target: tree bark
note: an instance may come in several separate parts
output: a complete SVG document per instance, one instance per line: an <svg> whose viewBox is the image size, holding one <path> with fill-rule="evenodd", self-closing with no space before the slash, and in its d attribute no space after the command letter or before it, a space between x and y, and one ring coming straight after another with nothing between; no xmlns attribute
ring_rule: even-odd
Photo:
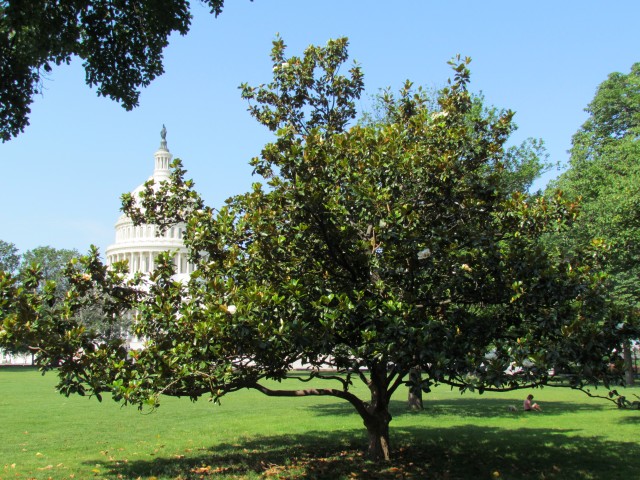
<svg viewBox="0 0 640 480"><path fill-rule="evenodd" d="M625 374L625 382L626 386L633 386L635 382L633 365L631 347L630 342L626 341L623 345L623 355Z"/></svg>
<svg viewBox="0 0 640 480"><path fill-rule="evenodd" d="M409 375L409 379L413 386L409 388L408 397L408 408L414 411L419 411L424 409L423 404L422 391L419 386L421 382L421 370L419 367L411 368Z"/></svg>
<svg viewBox="0 0 640 480"><path fill-rule="evenodd" d="M368 448L368 455L370 459L377 462L380 461L390 461L389 426L391 416L386 412L379 412L375 415L370 416L369 419L364 423L367 429L369 441Z"/></svg>
<svg viewBox="0 0 640 480"><path fill-rule="evenodd" d="M387 372L385 364L378 364L370 368L370 376L369 389L371 393L371 398L370 402L366 407L366 413L362 416L369 437L368 454L369 458L374 461L390 461L389 424L392 418L388 406L389 401L388 397Z"/></svg>

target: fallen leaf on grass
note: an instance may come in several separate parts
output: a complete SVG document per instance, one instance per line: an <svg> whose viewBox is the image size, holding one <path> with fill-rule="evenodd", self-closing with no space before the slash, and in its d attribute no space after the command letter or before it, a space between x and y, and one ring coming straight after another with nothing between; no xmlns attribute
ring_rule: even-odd
<svg viewBox="0 0 640 480"><path fill-rule="evenodd" d="M271 465L268 469L263 472L264 477L272 477L274 476L279 477L282 472L286 469L284 466L275 465Z"/></svg>
<svg viewBox="0 0 640 480"><path fill-rule="evenodd" d="M194 473L202 475L207 475L218 474L227 472L231 470L231 467L219 467L213 468L210 466L206 466L204 467L200 467L192 469L191 470L192 473Z"/></svg>
<svg viewBox="0 0 640 480"><path fill-rule="evenodd" d="M209 474L211 471L211 467L209 466L204 466L206 467L201 467L195 468L191 470L192 473L201 474Z"/></svg>
<svg viewBox="0 0 640 480"><path fill-rule="evenodd" d="M53 465L48 465L45 467L41 467L37 469L40 470L40 471L53 469Z"/></svg>

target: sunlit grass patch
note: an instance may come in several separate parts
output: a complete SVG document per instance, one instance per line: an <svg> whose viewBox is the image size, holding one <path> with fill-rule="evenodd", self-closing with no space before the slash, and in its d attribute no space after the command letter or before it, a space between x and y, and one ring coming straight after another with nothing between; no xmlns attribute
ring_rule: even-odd
<svg viewBox="0 0 640 480"><path fill-rule="evenodd" d="M548 388L532 391L545 410L541 413L510 412L509 405L521 406L525 392L461 396L458 392L440 386L425 398L425 411L416 413L406 409L406 392L398 392L392 403L391 436L394 460L389 464L372 464L363 455L367 437L361 421L349 404L329 398L270 398L249 390L225 397L220 407L203 400L193 403L186 399L166 398L156 413L144 414L133 408L123 408L107 399L102 403L82 397L65 398L54 391L55 376L42 377L32 369L4 369L0 370L0 478L68 479L101 478L111 479L306 478L413 478L598 479L632 479L640 469L640 411L620 411L611 404L567 389Z"/></svg>

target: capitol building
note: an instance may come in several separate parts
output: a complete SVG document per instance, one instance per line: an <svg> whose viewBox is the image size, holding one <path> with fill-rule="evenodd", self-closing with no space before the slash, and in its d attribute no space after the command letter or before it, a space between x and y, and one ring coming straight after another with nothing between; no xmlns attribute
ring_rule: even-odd
<svg viewBox="0 0 640 480"><path fill-rule="evenodd" d="M108 266L119 261L127 261L130 275L141 273L147 275L153 271L155 259L159 254L168 251L174 253L175 272L174 279L184 282L188 281L190 274L194 271L194 266L188 262L188 253L181 236L186 225L178 224L166 230L162 235L158 235L158 230L155 225L146 224L135 226L130 218L123 213L115 223L115 242L106 249L106 262ZM161 182L170 180L170 166L173 156L168 149L166 139L166 130L163 125L160 145L154 156L154 166L153 173L147 181L153 180L154 188L158 188ZM0 365L33 365L33 357L32 353L20 354L13 354L0 350ZM125 333L129 348L136 349L143 348L144 344L143 340ZM140 193L146 189L144 182L131 192L132 196L136 199L140 199Z"/></svg>
<svg viewBox="0 0 640 480"><path fill-rule="evenodd" d="M174 278L181 281L187 281L194 268L188 261L188 253L182 239L184 224L178 224L166 230L162 235L158 235L158 230L155 225L146 224L135 226L130 218L123 213L118 219L115 225L115 243L107 247L105 254L107 266L116 262L126 260L129 266L130 275L137 273L148 274L153 271L155 258L161 253L167 251L174 252L174 260L176 268L176 274ZM156 190L162 182L170 181L170 166L173 156L167 147L166 130L163 125L160 146L154 155L154 171L147 181L153 181ZM138 199L145 188L144 182L131 192L133 198Z"/></svg>

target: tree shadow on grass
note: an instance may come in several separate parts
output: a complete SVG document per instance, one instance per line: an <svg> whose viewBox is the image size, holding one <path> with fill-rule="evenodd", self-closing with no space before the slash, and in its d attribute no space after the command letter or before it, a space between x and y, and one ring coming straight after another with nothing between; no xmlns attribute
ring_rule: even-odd
<svg viewBox="0 0 640 480"><path fill-rule="evenodd" d="M180 456L156 458L148 461L114 462L101 462L112 478L169 478L182 480L216 478L255 478L266 477L286 479L381 479L402 478L457 479L498 477L509 479L591 479L595 478L624 479L634 478L640 468L640 445L633 443L613 442L591 437L567 436L568 431L539 429L507 430L469 425L438 429L405 427L392 429L393 462L377 464L367 461L362 454L365 442L363 430L348 430L340 432L311 432L301 435L262 436L244 440L234 444L219 444Z"/></svg>
<svg viewBox="0 0 640 480"><path fill-rule="evenodd" d="M425 409L421 412L413 412L407 408L407 402L393 399L390 403L390 410L394 418L409 415L424 414L432 417L451 416L475 418L477 417L486 418L512 416L522 414L529 414L522 410L522 402L517 400L490 398L470 397L445 400L430 401L426 399L424 403ZM594 411L615 408L610 404L604 401L600 404L568 402L551 402L545 401L543 405L545 415L563 415L569 413L577 413L583 411ZM354 415L354 409L349 403L320 404L309 407L313 409L314 415L341 416ZM515 412L510 411L511 406L515 407Z"/></svg>
<svg viewBox="0 0 640 480"><path fill-rule="evenodd" d="M626 423L631 424L636 424L640 425L640 411L634 412L638 415L634 416L626 416L621 418L618 422L622 424Z"/></svg>

